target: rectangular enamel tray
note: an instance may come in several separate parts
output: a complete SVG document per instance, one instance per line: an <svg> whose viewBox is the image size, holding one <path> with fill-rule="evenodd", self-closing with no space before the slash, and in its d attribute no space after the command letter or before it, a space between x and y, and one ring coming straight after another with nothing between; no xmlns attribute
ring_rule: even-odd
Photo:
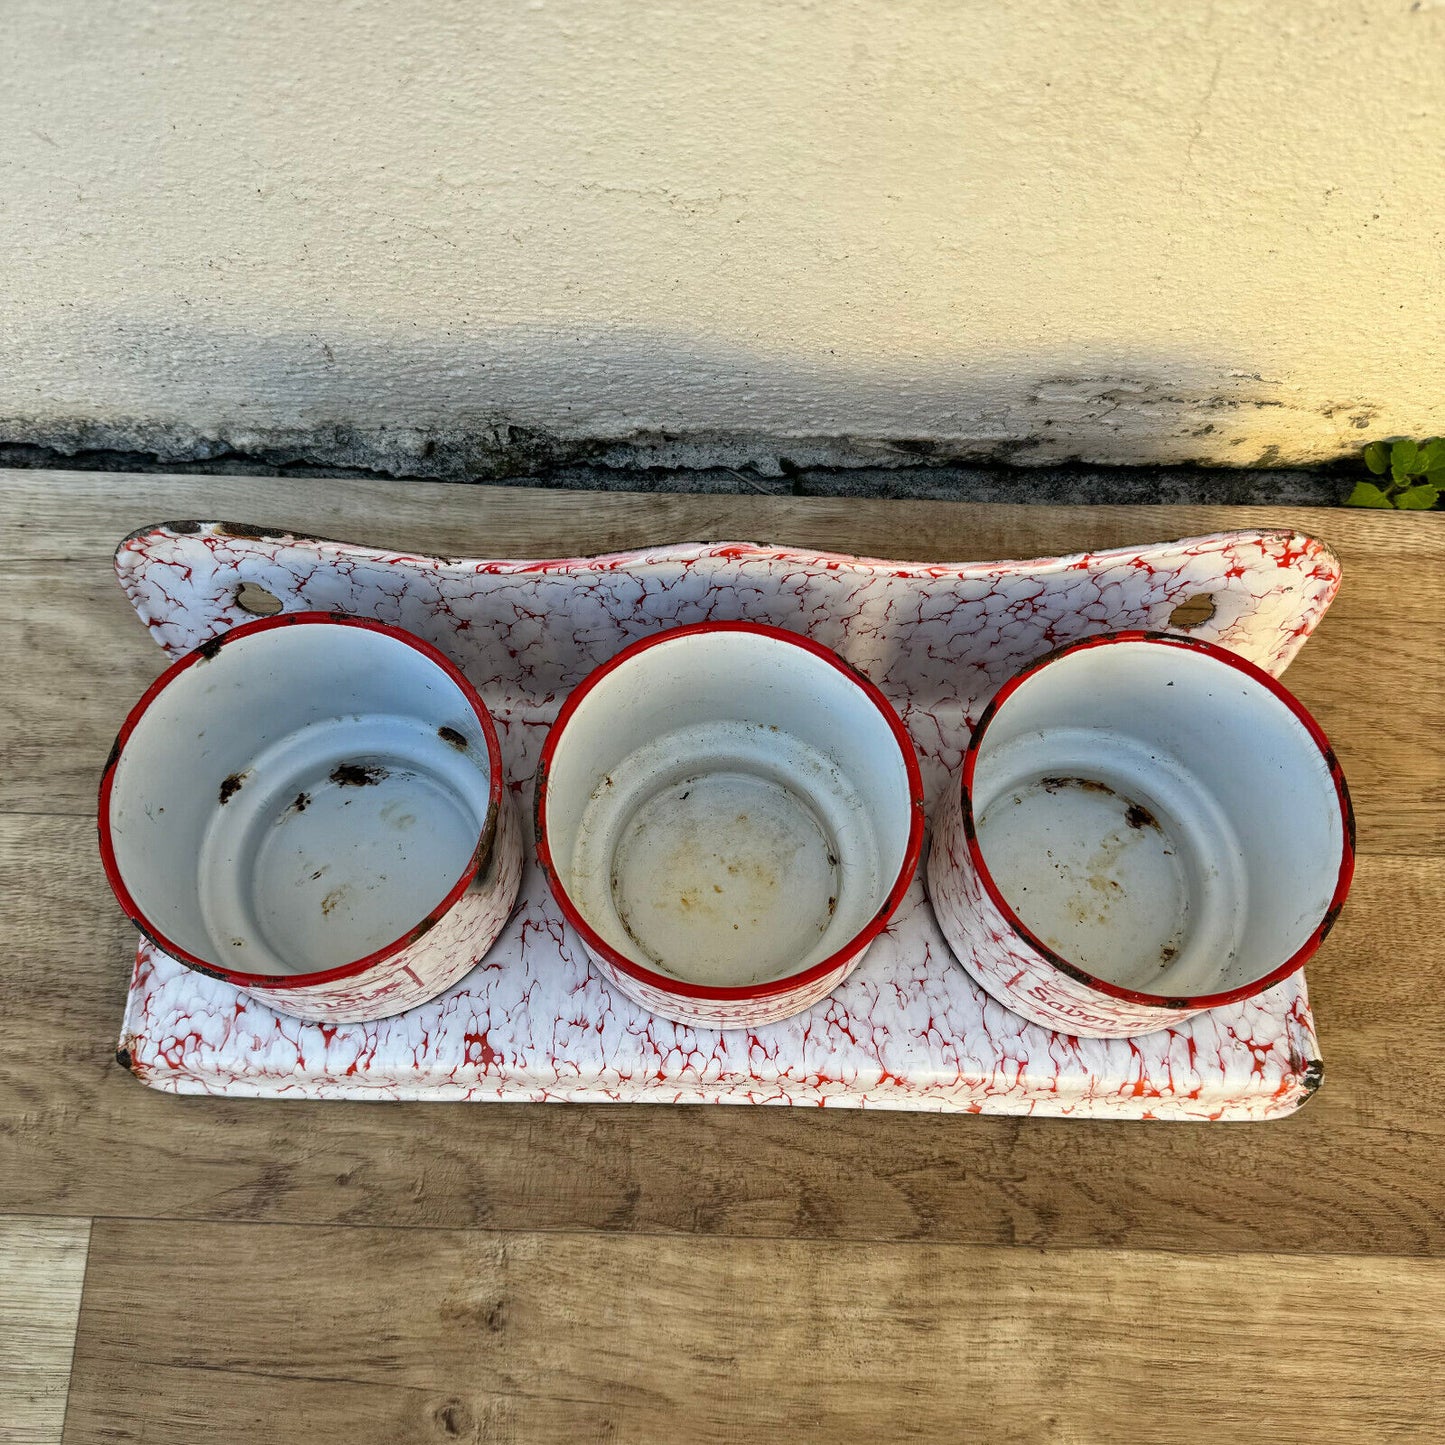
<svg viewBox="0 0 1445 1445"><path fill-rule="evenodd" d="M231 985L204 977L142 942L131 983L118 1058L148 1085L175 1093L270 1097L616 1102L774 1103L1116 1118L1237 1119L1288 1115L1316 1089L1323 1069L1302 974L1257 997L1138 1040L1073 1040L1024 1022L990 1000L956 964L934 923L919 872L903 905L856 972L829 998L798 1017L751 1032L696 1030L653 1017L604 985L566 929L535 865L527 866L516 912L495 947L457 988L407 1015L343 1028L282 1018ZM1338 563L1323 544L1293 532L1245 532L1054 559L1001 563L905 564L750 544L678 545L610 556L531 562L427 558L225 523L174 522L141 531L122 542L115 564L126 593L162 648L177 656L265 608L316 609L373 617L429 639L462 665L495 717L515 800L530 829L530 781L543 737L570 687L630 641L659 629L710 619L752 619L792 629L835 649L872 678L899 709L920 752L931 809L992 690L1026 663L1078 635L1120 628L1184 628L1281 673L1317 624L1339 585Z"/></svg>

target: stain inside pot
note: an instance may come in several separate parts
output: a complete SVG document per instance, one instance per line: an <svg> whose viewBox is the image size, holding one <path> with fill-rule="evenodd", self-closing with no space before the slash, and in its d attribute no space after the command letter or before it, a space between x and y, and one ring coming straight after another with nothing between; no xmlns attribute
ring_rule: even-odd
<svg viewBox="0 0 1445 1445"><path fill-rule="evenodd" d="M379 765L369 765L348 762L337 765L329 775L331 782L343 787L358 787L375 786L389 776L389 769Z"/></svg>
<svg viewBox="0 0 1445 1445"><path fill-rule="evenodd" d="M1048 775L1004 791L988 806L978 825L979 844L996 883L1023 924L1050 949L1085 970L1116 977L1122 972L1138 986L1148 986L1182 954L1190 928L1190 878L1180 850L1152 807L1095 777Z"/></svg>

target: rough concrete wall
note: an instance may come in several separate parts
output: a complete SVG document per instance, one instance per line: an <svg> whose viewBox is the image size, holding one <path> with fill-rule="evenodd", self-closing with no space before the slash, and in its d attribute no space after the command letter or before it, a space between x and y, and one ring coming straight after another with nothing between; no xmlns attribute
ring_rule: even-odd
<svg viewBox="0 0 1445 1445"><path fill-rule="evenodd" d="M1445 156L1445 4L1440 0L948 0L530 0L376 0L279 6L236 0L12 0L2 21L9 64L0 97L0 439L68 449L111 446L174 458L220 452L285 455L414 474L514 472L563 461L776 466L979 458L1270 465L1337 458L1377 435L1445 433L1441 156Z"/></svg>

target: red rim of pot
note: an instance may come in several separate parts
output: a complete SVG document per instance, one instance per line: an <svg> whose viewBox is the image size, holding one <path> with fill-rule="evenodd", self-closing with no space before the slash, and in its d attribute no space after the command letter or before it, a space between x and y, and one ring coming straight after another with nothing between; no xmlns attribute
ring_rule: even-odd
<svg viewBox="0 0 1445 1445"><path fill-rule="evenodd" d="M710 622L674 628L633 643L591 672L568 696L544 742L538 772L535 808L538 861L567 923L582 937L588 948L625 974L664 993L690 999L728 1001L763 1000L807 987L868 947L881 932L900 903L917 868L923 840L924 808L921 774L914 745L897 712L874 683L830 649L794 632L768 625L742 622ZM757 984L734 986L712 986L692 983L638 964L605 941L580 913L562 885L550 851L546 822L546 802L552 759L570 719L593 688L622 664L653 647L689 636L728 632L748 633L797 646L837 669L869 699L890 727L904 759L911 807L909 835L900 869L883 903L870 921L842 947L802 971Z"/></svg>
<svg viewBox="0 0 1445 1445"><path fill-rule="evenodd" d="M1113 999L1152 1007L1203 1010L1258 995L1298 970L1315 953L1333 925L1349 891L1355 864L1355 827L1352 806L1342 770L1326 735L1302 704L1271 675L1239 655L1208 641L1172 634L1133 629L1087 637L1061 647L1034 662L999 688L985 709L966 749L960 785L963 822L970 858L992 902L1018 937L1044 960L1068 976ZM1149 994L1101 979L1061 957L1023 923L1000 891L985 861L978 842L972 804L972 788L978 754L994 716L1017 688L1045 667L1072 653L1119 643L1147 643L1198 652L1236 669L1271 693L1301 723L1324 759L1337 795L1342 825L1340 865L1332 897L1319 925L1295 953L1260 979L1214 994L1183 996Z"/></svg>
<svg viewBox="0 0 1445 1445"><path fill-rule="evenodd" d="M99 828L101 857L108 881L126 915L154 945L202 973L251 990L290 989L332 982L360 975L409 946L428 931L459 900L487 862L486 840L495 837L495 822L501 805L503 780L499 747L494 724L472 685L456 665L430 643L403 630L369 619L316 611L304 611L260 619L238 625L177 659L155 680L130 711L120 729L104 769L99 790ZM440 903L421 921L396 940L356 960L322 970L292 975L251 974L200 959L169 939L145 917L120 876L111 832L110 803L116 769L132 732L159 695L189 668L215 657L219 651L237 641L273 629L300 625L353 627L377 633L413 648L439 667L455 683L478 720L486 742L490 785L488 815L467 865Z"/></svg>

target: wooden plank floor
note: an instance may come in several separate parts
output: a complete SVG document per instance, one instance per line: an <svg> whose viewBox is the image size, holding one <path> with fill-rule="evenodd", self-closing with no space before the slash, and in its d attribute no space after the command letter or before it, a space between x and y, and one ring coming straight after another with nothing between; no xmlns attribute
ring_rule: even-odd
<svg viewBox="0 0 1445 1445"><path fill-rule="evenodd" d="M0 1216L0 1443L60 1440L91 1227L89 1218Z"/></svg>
<svg viewBox="0 0 1445 1445"><path fill-rule="evenodd" d="M1445 1062L1445 927L1445 670L1437 625L1445 517L1224 508L1032 508L749 497L652 497L357 482L0 472L0 905L5 926L0 982L0 1441L57 1441L71 1336L75 1339L64 1441L751 1440L782 1429L799 1439L1185 1440L1208 1428L1346 1439L1445 1438ZM1344 560L1345 590L1288 677L1337 743L1358 803L1362 861L1352 902L1310 972L1327 1065L1323 1088L1305 1112L1276 1125L1156 1126L755 1109L282 1103L168 1098L141 1088L111 1058L135 939L109 898L94 850L93 787L118 722L163 662L110 575L113 544L135 526L183 516L220 516L445 554L548 555L689 539L752 538L915 559L1027 556L1244 526L1292 524L1324 537Z"/></svg>

